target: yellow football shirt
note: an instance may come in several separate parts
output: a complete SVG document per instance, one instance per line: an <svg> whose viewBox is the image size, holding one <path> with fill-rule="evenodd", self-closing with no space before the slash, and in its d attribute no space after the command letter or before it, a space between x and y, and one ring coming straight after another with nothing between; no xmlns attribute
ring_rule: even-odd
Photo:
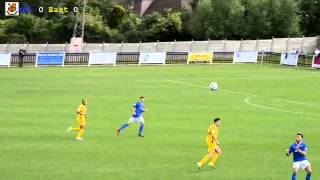
<svg viewBox="0 0 320 180"><path fill-rule="evenodd" d="M78 108L77 111L81 113L82 114L84 115L82 115L78 114L78 118L83 119L85 118L86 112L87 110L86 105L81 104Z"/></svg>
<svg viewBox="0 0 320 180"><path fill-rule="evenodd" d="M214 125L210 125L208 129L207 139L206 137L207 143L211 144L209 143L216 143L212 138L211 134L213 133L214 134L214 138L217 140L218 139L219 131L217 126L213 124Z"/></svg>

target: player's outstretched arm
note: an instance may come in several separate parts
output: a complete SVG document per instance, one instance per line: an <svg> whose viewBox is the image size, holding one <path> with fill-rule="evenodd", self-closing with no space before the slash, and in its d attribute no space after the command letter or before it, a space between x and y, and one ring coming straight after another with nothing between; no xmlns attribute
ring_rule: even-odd
<svg viewBox="0 0 320 180"><path fill-rule="evenodd" d="M290 152L289 149L286 149L285 151L287 156L290 156Z"/></svg>
<svg viewBox="0 0 320 180"><path fill-rule="evenodd" d="M132 109L132 115L135 115L136 108L134 106Z"/></svg>

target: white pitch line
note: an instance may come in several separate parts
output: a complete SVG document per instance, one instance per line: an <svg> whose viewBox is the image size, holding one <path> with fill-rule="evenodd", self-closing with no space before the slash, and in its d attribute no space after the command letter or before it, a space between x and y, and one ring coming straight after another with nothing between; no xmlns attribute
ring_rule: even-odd
<svg viewBox="0 0 320 180"><path fill-rule="evenodd" d="M258 79L282 79L287 78L285 79L290 78L290 79L305 78L319 78L315 76L311 76L307 75L309 76L256 76L240 77L215 77L215 79L224 80L234 80L251 79L253 80Z"/></svg>
<svg viewBox="0 0 320 180"><path fill-rule="evenodd" d="M251 99L256 97L258 96L251 96L246 98L245 97L244 102L249 105L250 105L264 109L265 109L281 112L289 113L294 114L305 115L317 117L320 117L319 115L305 113L293 111L286 110L275 108L265 106L257 104L250 102Z"/></svg>
<svg viewBox="0 0 320 180"><path fill-rule="evenodd" d="M320 107L320 105L313 104L309 103L307 103L296 101L289 100L278 98L277 99L277 100L285 102L289 102L290 103L303 105L316 107Z"/></svg>
<svg viewBox="0 0 320 180"><path fill-rule="evenodd" d="M250 102L250 98L251 99L259 96L257 95L243 92L220 89L220 91L222 91L230 93L243 95L250 96L246 98L245 97L244 101L246 104L260 108L265 109L281 112L295 114L312 116L316 117L320 117L319 115L305 113L293 111L286 110L275 108L265 106L253 103ZM208 87L206 86L189 83L175 80L165 79L167 81L172 83L184 85L188 86L201 88L208 89ZM298 103L306 105L306 103L290 101L288 100L282 100L290 102ZM316 105L315 105L313 106L318 106ZM310 105L312 104L307 104Z"/></svg>
<svg viewBox="0 0 320 180"><path fill-rule="evenodd" d="M172 80L168 79L164 79L167 81L172 83L185 85L195 87L208 89L208 87L200 85L193 84L180 81Z"/></svg>
<svg viewBox="0 0 320 180"><path fill-rule="evenodd" d="M180 81L173 80L167 79L165 80L172 83L173 83L185 85L194 87L198 87L206 89L209 89L209 87L195 84L188 83ZM248 93L237 91L235 91L223 89L220 88L219 91L227 92L230 93L244 95L249 96L247 95L252 96L255 94Z"/></svg>
<svg viewBox="0 0 320 180"><path fill-rule="evenodd" d="M232 93L234 94L247 95L245 96L249 95L253 95L255 94L248 93L237 91L233 91L224 89L220 89L220 91L222 91Z"/></svg>

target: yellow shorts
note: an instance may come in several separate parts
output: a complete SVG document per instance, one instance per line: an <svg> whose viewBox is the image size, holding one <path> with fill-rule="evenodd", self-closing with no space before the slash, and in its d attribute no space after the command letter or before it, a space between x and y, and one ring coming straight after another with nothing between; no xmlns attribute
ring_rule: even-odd
<svg viewBox="0 0 320 180"><path fill-rule="evenodd" d="M208 151L209 153L214 152L215 152L215 151L217 144L215 143L210 143L212 142L208 143L207 141L208 149Z"/></svg>
<svg viewBox="0 0 320 180"><path fill-rule="evenodd" d="M86 119L82 117L77 117L77 122L79 126L85 126L86 124Z"/></svg>

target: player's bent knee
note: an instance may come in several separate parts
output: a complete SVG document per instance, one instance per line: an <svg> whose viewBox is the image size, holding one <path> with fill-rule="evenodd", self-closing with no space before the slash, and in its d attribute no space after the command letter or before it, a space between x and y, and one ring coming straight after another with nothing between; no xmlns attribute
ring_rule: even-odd
<svg viewBox="0 0 320 180"><path fill-rule="evenodd" d="M218 146L215 150L216 153L221 154L222 154L222 151Z"/></svg>
<svg viewBox="0 0 320 180"><path fill-rule="evenodd" d="M307 173L310 173L311 175L312 171L311 166L310 166L306 168Z"/></svg>
<svg viewBox="0 0 320 180"><path fill-rule="evenodd" d="M209 158L212 158L214 154L213 152L209 152L208 154Z"/></svg>

